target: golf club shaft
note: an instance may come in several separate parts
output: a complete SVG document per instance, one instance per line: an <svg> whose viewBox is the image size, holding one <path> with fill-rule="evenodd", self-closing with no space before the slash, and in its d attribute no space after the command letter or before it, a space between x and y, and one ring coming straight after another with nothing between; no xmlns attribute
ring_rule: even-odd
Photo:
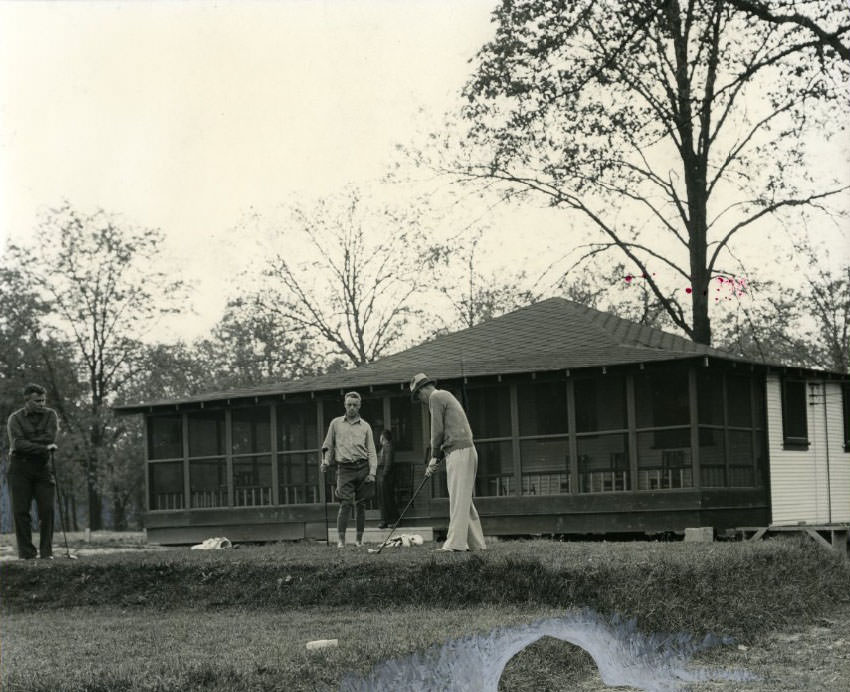
<svg viewBox="0 0 850 692"><path fill-rule="evenodd" d="M377 550L378 553L384 548L392 536L407 511L412 504L430 476L425 475L405 507L392 527L390 532L387 537ZM426 461L430 458L430 447L426 447L425 453Z"/></svg>
<svg viewBox="0 0 850 692"><path fill-rule="evenodd" d="M70 558L71 556L66 533L64 521L63 504L62 496L60 490L56 471L54 450L50 449L50 453L51 465L53 473L59 507L60 525L62 529L63 537L66 549L67 556Z"/></svg>

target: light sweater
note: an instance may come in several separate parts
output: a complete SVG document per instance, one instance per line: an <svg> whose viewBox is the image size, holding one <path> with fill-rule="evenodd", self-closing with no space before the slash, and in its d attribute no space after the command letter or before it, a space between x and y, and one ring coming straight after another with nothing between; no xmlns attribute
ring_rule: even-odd
<svg viewBox="0 0 850 692"><path fill-rule="evenodd" d="M428 401L431 420L431 457L439 457L437 450L441 450L443 455L447 455L453 451L473 447L473 434L466 415L461 405L449 391L436 389L431 394Z"/></svg>

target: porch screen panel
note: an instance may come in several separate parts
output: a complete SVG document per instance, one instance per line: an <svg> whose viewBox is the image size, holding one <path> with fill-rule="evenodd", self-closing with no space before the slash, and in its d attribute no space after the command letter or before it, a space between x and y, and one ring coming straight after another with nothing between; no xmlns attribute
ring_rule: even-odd
<svg viewBox="0 0 850 692"><path fill-rule="evenodd" d="M466 389L469 402L466 412L475 440L511 437L510 391L507 385L501 385Z"/></svg>
<svg viewBox="0 0 850 692"><path fill-rule="evenodd" d="M226 473L225 446L225 415L223 410L202 411L188 413L189 445L190 508L201 508L223 507L228 505L228 486Z"/></svg>
<svg viewBox="0 0 850 692"><path fill-rule="evenodd" d="M321 458L317 406L314 401L294 402L287 402L277 404L278 463L278 491L280 504L311 504L320 502L319 484L321 483L319 468ZM327 473L325 478L328 501L333 501L332 473ZM327 422L341 413L329 411L330 405L325 406Z"/></svg>
<svg viewBox="0 0 850 692"><path fill-rule="evenodd" d="M540 495L569 494L570 488L568 439L564 437L557 438L527 439L520 440L520 450L522 469L522 495Z"/></svg>
<svg viewBox="0 0 850 692"><path fill-rule="evenodd" d="M577 447L579 474L579 491L585 493L623 491L630 489L629 474L628 434L614 434L612 435L603 435L581 436L577 438Z"/></svg>
<svg viewBox="0 0 850 692"><path fill-rule="evenodd" d="M503 496L515 494L514 469L511 440L505 441L475 443L478 454L478 467L475 486L477 496Z"/></svg>
<svg viewBox="0 0 850 692"><path fill-rule="evenodd" d="M279 479L279 500L281 504L310 504L319 502L319 471L317 463L317 455L313 453L297 453L279 455L278 475ZM333 501L332 488L328 487L328 500ZM333 473L328 473L328 481L333 480Z"/></svg>
<svg viewBox="0 0 850 692"><path fill-rule="evenodd" d="M165 459L182 459L183 455L182 434L182 418L180 414L163 416L149 416L147 420L148 442L148 458L152 460Z"/></svg>
<svg viewBox="0 0 850 692"><path fill-rule="evenodd" d="M234 502L235 506L255 506L270 505L272 501L272 460L270 455L271 447L271 411L268 405L233 409L231 414L232 436L233 470Z"/></svg>
<svg viewBox="0 0 850 692"><path fill-rule="evenodd" d="M727 485L726 462L724 447L724 436L722 428L716 429L712 428L700 427L699 432L699 458L701 478L701 486L706 487L723 487Z"/></svg>
<svg viewBox="0 0 850 692"><path fill-rule="evenodd" d="M149 510L159 510L184 509L183 474L183 460L179 461L160 462L149 464Z"/></svg>
<svg viewBox="0 0 850 692"><path fill-rule="evenodd" d="M220 458L190 459L190 474L191 508L202 508L223 507L228 505L228 496L226 470L226 459Z"/></svg>
<svg viewBox="0 0 850 692"><path fill-rule="evenodd" d="M576 429L578 433L590 433L599 431L622 430L627 429L626 404L626 391L625 378L617 375L605 375L594 378L578 378L574 382L576 417Z"/></svg>
<svg viewBox="0 0 850 692"><path fill-rule="evenodd" d="M517 386L520 461L522 471L520 491L522 495L542 495L569 494L570 488L567 401L565 380L521 382Z"/></svg>
<svg viewBox="0 0 850 692"><path fill-rule="evenodd" d="M692 452L690 436L690 402L688 370L682 368L666 368L662 370L648 371L635 377L636 418L638 431L637 438L638 474L637 490L666 490L693 487ZM711 416L712 407L706 410Z"/></svg>
<svg viewBox="0 0 850 692"><path fill-rule="evenodd" d="M395 451L413 451L414 429L414 419L413 412L419 413L420 403L412 404L409 395L404 395L390 398L390 429L393 435L393 443Z"/></svg>
<svg viewBox="0 0 850 692"><path fill-rule="evenodd" d="M476 494L480 496L502 496L516 494L516 483L514 479L514 462L512 448L512 430L511 421L510 390L508 384L500 383L495 385L472 387L468 387L466 393L468 404L466 411L472 431L478 455L478 468L476 480Z"/></svg>
<svg viewBox="0 0 850 692"><path fill-rule="evenodd" d="M753 434L748 430L734 430L729 432L729 485L735 487L753 487L756 479L754 464Z"/></svg>
<svg viewBox="0 0 850 692"><path fill-rule="evenodd" d="M664 431L661 437L658 431L639 432L637 436L638 450L638 490L662 490L693 487L692 460L690 442L690 428ZM663 443L658 445L660 439Z"/></svg>
<svg viewBox="0 0 850 692"><path fill-rule="evenodd" d="M149 495L148 500L148 509L153 510L185 509L185 501L183 477L183 435L181 414L151 416L147 418L148 455L147 466Z"/></svg>

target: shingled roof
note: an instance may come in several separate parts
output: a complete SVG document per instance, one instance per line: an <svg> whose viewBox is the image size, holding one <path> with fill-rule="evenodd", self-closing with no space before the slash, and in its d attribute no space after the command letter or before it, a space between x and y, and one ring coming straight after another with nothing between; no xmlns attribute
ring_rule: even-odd
<svg viewBox="0 0 850 692"><path fill-rule="evenodd" d="M160 400L116 407L116 411L129 413L158 406L197 402L207 402L267 395L326 391L371 386L399 386L407 383L415 372L424 372L439 380L528 372L540 372L678 360L702 356L743 361L730 353L692 342L685 338L614 316L562 298L551 298L472 327L441 336L367 365L345 371L274 384L202 394L176 400Z"/></svg>

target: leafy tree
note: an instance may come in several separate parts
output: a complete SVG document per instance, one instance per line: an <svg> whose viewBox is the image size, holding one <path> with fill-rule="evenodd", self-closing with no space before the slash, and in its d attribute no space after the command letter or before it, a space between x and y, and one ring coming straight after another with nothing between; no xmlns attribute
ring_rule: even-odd
<svg viewBox="0 0 850 692"><path fill-rule="evenodd" d="M268 310L264 292L236 298L228 302L223 316L208 338L197 341L193 346L192 353L196 362L204 368L207 374L206 388L224 389L234 387L251 386L318 374L323 364L320 349L306 328L278 316L275 310Z"/></svg>
<svg viewBox="0 0 850 692"><path fill-rule="evenodd" d="M847 187L813 177L806 166L806 141L813 132L821 136L833 128L821 128L833 103L842 103L843 67L817 62L818 45L793 40L800 27L753 20L721 0L625 0L619 3L601 3L590 0L503 0L495 12L496 37L481 49L476 69L464 92L469 101L463 113L470 126L462 161L453 168L467 180L505 183L508 194L531 193L542 195L551 205L574 211L603 237L602 245L619 252L636 271L676 326L696 342L711 343L709 282L726 274L736 240L746 231L763 230L766 220L780 212L812 208Z"/></svg>
<svg viewBox="0 0 850 692"><path fill-rule="evenodd" d="M280 231L278 240L281 250L270 259L263 272L264 286L256 295L256 306L271 320L300 329L323 344L331 357L340 356L355 367L370 362L389 352L403 341L412 327L412 318L420 314L413 301L419 291L430 286L431 278L428 273L434 254L428 242L421 211L414 207L396 209L369 203L356 188L349 188L343 194L318 200L314 205L297 204L292 207L290 225Z"/></svg>
<svg viewBox="0 0 850 692"><path fill-rule="evenodd" d="M31 382L42 384L48 391L49 406L56 409L59 415L61 429L67 430L68 411L81 391L71 346L45 324L51 306L38 296L26 266L18 264L7 257L0 266L0 343L4 344L0 352L0 419L3 429L0 439L0 500L3 504L0 521L4 530L11 530L12 519L6 480L9 447L5 427L9 415L23 405L22 391L25 385ZM69 526L76 526L76 510L77 498L73 491L79 480L74 472L72 450L63 440L55 459L57 478L62 485L65 504L62 510Z"/></svg>
<svg viewBox="0 0 850 692"><path fill-rule="evenodd" d="M748 15L769 23L791 25L798 29L798 42L801 47L820 46L819 55L830 50L835 52L840 60L850 63L850 23L847 12L847 3L842 0L835 2L817 2L794 0L726 0L730 6Z"/></svg>
<svg viewBox="0 0 850 692"><path fill-rule="evenodd" d="M84 215L66 204L48 215L39 229L32 247L10 247L10 256L19 266L26 267L27 276L40 299L50 306L50 323L73 347L74 361L85 387L85 403L65 412L69 432L77 436L81 464L85 472L88 498L89 527L94 530L102 528L102 476L114 463L109 454L119 435L108 407L134 369L141 348L141 340L160 316L177 310L183 285L155 268L162 238L158 231L120 226L113 217L102 211Z"/></svg>

